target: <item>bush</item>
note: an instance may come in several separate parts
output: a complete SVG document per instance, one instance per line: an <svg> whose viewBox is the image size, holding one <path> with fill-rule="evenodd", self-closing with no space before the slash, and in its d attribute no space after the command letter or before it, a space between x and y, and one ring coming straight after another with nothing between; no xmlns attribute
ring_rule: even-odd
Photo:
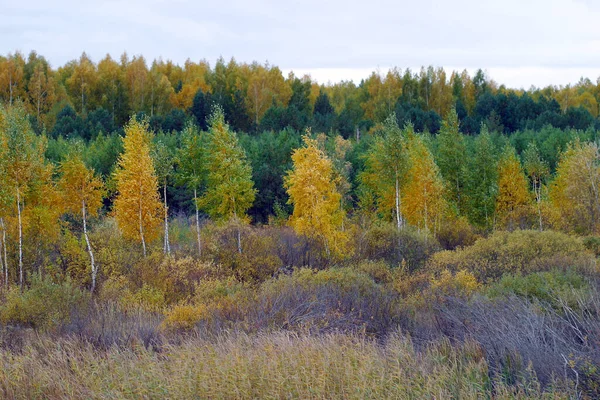
<svg viewBox="0 0 600 400"><path fill-rule="evenodd" d="M593 253L596 257L600 256L600 237L596 236L589 236L584 238L583 239L583 243L585 247Z"/></svg>
<svg viewBox="0 0 600 400"><path fill-rule="evenodd" d="M206 308L201 306L181 305L176 305L166 313L166 317L162 324L163 329L176 332L181 331L192 331L200 320L206 317L207 313Z"/></svg>
<svg viewBox="0 0 600 400"><path fill-rule="evenodd" d="M473 227L465 217L445 219L437 233L436 237L442 248L448 250L452 250L461 247L470 246L474 244L478 237Z"/></svg>
<svg viewBox="0 0 600 400"><path fill-rule="evenodd" d="M391 269L385 262L381 261L373 261L365 260L358 263L356 267L357 270L368 275L374 281L379 284L389 284L393 282L396 274L393 272L398 270Z"/></svg>
<svg viewBox="0 0 600 400"><path fill-rule="evenodd" d="M362 235L355 235L361 239L356 245L356 259L361 260L367 259L376 261L381 259L390 265L399 266L404 261L407 267L410 271L414 271L421 267L432 254L440 249L439 244L435 238L430 237L411 228L406 228L399 231L393 224L379 224L370 228Z"/></svg>
<svg viewBox="0 0 600 400"><path fill-rule="evenodd" d="M547 231L543 232L528 230L509 232L496 232L486 239L480 239L472 246L452 251L443 251L436 254L429 260L428 267L431 271L436 272L448 269L454 272L464 269L474 274L478 281L483 282L500 278L504 273L529 273L541 271L547 271L557 268L563 268L573 267L580 271L590 273L596 270L595 258L587 252L581 240L562 233Z"/></svg>
<svg viewBox="0 0 600 400"><path fill-rule="evenodd" d="M208 225L205 229L207 256L230 271L230 274L241 280L250 281L262 281L271 277L283 264L277 253L277 244L268 231L262 228L256 228L245 225L239 226L234 221L221 226ZM237 241L238 229L241 235L242 252L239 254Z"/></svg>
<svg viewBox="0 0 600 400"><path fill-rule="evenodd" d="M47 278L41 280L38 276L34 276L30 287L22 292L17 288L11 289L7 294L4 304L0 306L0 321L5 324L11 324L27 326L44 330L51 330L59 328L69 323L73 314L78 313L83 313L89 305L90 294L77 288L69 279L59 285Z"/></svg>
<svg viewBox="0 0 600 400"><path fill-rule="evenodd" d="M431 282L431 290L437 295L457 297L469 297L479 289L480 285L473 274L465 270L461 270L453 274L448 270L444 270L438 278L433 278Z"/></svg>
<svg viewBox="0 0 600 400"><path fill-rule="evenodd" d="M526 276L518 274L505 274L499 281L488 288L486 292L489 297L493 298L514 295L527 298L531 300L539 300L550 304L559 310L565 304L572 308L578 308L578 301L582 296L589 293L590 287L584 277L571 270L566 271L554 270L553 271L533 273Z"/></svg>
<svg viewBox="0 0 600 400"><path fill-rule="evenodd" d="M350 332L359 331L382 336L394 325L397 296L391 291L376 283L366 274L351 268L331 268L326 270L316 271L304 268L296 270L291 276L282 275L277 279L265 282L260 288L255 300L247 314L247 324L255 329L281 329L317 333L337 331Z"/></svg>

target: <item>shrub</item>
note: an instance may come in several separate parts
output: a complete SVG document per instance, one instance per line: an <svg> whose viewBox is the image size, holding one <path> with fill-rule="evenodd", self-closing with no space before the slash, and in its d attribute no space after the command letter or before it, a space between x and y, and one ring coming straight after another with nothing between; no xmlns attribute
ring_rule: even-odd
<svg viewBox="0 0 600 400"><path fill-rule="evenodd" d="M206 317L207 313L206 307L201 306L181 305L176 305L169 310L166 314L166 317L162 324L163 329L170 331L192 331L200 320Z"/></svg>
<svg viewBox="0 0 600 400"><path fill-rule="evenodd" d="M589 236L584 238L583 239L583 243L585 247L593 253L596 257L600 256L600 237L596 236Z"/></svg>
<svg viewBox="0 0 600 400"><path fill-rule="evenodd" d="M531 300L539 300L550 304L558 309L562 308L562 304L565 304L572 308L578 308L578 300L584 295L589 293L590 288L584 277L571 270L566 271L555 270L543 272L534 273L524 276L517 274L504 274L501 279L488 288L486 292L490 298L514 295L527 298Z"/></svg>
<svg viewBox="0 0 600 400"><path fill-rule="evenodd" d="M359 260L367 259L376 261L381 259L390 265L398 266L404 261L411 272L421 267L430 256L440 248L439 244L436 239L410 228L406 228L399 231L393 224L377 224L369 229L361 235L357 235L359 241L356 245L356 258Z"/></svg>
<svg viewBox="0 0 600 400"><path fill-rule="evenodd" d="M434 272L448 269L454 272L464 269L474 274L478 281L483 282L500 278L505 273L514 273L518 272L527 273L551 270L557 268L575 267L578 271L591 272L596 270L596 265L593 256L587 252L581 240L559 232L523 230L511 232L496 232L486 239L480 239L472 246L452 251L443 251L434 255L428 262L428 268Z"/></svg>
<svg viewBox="0 0 600 400"><path fill-rule="evenodd" d="M447 269L442 271L442 272L438 278L433 278L431 282L431 289L435 294L439 295L457 297L469 297L479 289L480 285L473 274L465 270L461 270L453 274Z"/></svg>
<svg viewBox="0 0 600 400"><path fill-rule="evenodd" d="M377 283L382 284L388 284L393 282L395 277L395 273L385 262L381 261L375 261L365 260L358 263L356 267L357 270L366 274Z"/></svg>
<svg viewBox="0 0 600 400"><path fill-rule="evenodd" d="M334 268L318 271L304 268L296 270L291 276L282 275L277 279L265 282L259 289L254 303L248 311L247 322L253 329L283 329L319 333L335 331L363 331L370 334L383 335L394 325L397 296L392 292L377 284L366 274L351 268Z"/></svg>
<svg viewBox="0 0 600 400"><path fill-rule="evenodd" d="M246 226L239 226L233 222L221 226L215 225L209 225L204 229L206 238L206 250L207 256L230 271L230 274L235 275L238 279L248 281L262 281L270 277L283 265L281 259L277 256L276 242L273 238L265 229ZM241 235L242 252L239 254L237 242L238 228Z"/></svg>
<svg viewBox="0 0 600 400"><path fill-rule="evenodd" d="M478 239L478 235L476 234L475 230L465 217L460 217L458 218L453 218L447 219L442 223L438 232L437 232L436 237L442 248L448 250L452 250L459 247L471 246Z"/></svg>
<svg viewBox="0 0 600 400"><path fill-rule="evenodd" d="M12 324L28 326L35 328L52 330L69 323L73 314L83 312L89 305L90 294L77 288L69 279L60 284L56 284L48 278L42 279L34 275L30 287L22 292L17 288L11 289L7 294L4 304L0 306L0 321L6 324Z"/></svg>

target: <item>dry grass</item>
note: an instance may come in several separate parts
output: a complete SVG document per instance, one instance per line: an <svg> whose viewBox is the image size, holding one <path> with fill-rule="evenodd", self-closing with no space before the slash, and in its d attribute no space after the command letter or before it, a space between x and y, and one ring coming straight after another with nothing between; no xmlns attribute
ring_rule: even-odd
<svg viewBox="0 0 600 400"><path fill-rule="evenodd" d="M325 398L353 399L376 398L422 399L535 398L568 398L568 392L561 392L555 387L552 393L543 393L534 378L522 379L520 383L509 387L490 375L483 353L479 347L469 343L456 347L444 341L417 352L408 338L393 333L383 344L356 336L337 334L318 336L301 336L288 333L253 335L231 335L215 340L190 338L178 345L166 345L156 352L137 345L102 350L74 339L54 341L46 338L31 341L17 353L0 349L0 397L7 399L84 399L158 398L181 399L205 398L318 399Z"/></svg>

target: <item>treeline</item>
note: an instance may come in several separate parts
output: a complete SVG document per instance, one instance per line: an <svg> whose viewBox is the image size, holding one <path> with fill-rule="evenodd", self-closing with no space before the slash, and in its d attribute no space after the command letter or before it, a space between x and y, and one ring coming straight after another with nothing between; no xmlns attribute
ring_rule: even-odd
<svg viewBox="0 0 600 400"><path fill-rule="evenodd" d="M491 80L480 69L472 77L466 72L447 72L440 68L428 67L416 72L394 68L383 76L375 72L357 85L348 81L325 85L316 83L308 76L283 75L280 69L269 64L228 62L221 58L212 66L206 61L195 62L188 60L183 66L159 59L149 63L141 56L130 57L125 53L117 61L108 56L95 63L85 53L78 59L53 69L44 57L32 52L26 57L18 52L0 58L0 100L9 105L19 99L25 104L35 130L40 134L43 130L51 137L80 137L87 140L94 138L100 132L106 134L119 131L132 114L148 116L151 129L158 131L181 131L189 119L206 130L206 119L214 105L220 105L233 131L253 133L269 130L279 131L287 127L300 131L308 127L320 132L338 131L344 138L365 134L394 111L401 127L410 120L417 131L439 132L442 118L454 107L458 113L462 133L477 134L483 121L493 131L508 133L528 129L539 129L548 125L562 129L585 129L598 126L600 86L583 77L577 84L558 87L532 88L527 91L509 89Z"/></svg>
<svg viewBox="0 0 600 400"><path fill-rule="evenodd" d="M524 131L508 136L490 130L482 123L480 135L471 136L461 133L458 114L453 108L442 122L439 134L418 133L410 122L400 127L394 113L359 141L336 134L300 134L288 128L278 133L267 131L257 135L237 135L226 121L223 110L217 106L206 122L207 131L189 121L181 132L153 133L148 119L131 118L124 128L124 135L98 136L88 142L77 139L51 139L35 133L23 104L17 100L15 105L3 107L0 119L1 220L4 281L26 283L27 275L59 262L65 255L59 245L66 238L83 238L79 248L89 253L92 290L96 285L98 269L94 262L94 247L88 235L90 218L94 219L92 230L102 221L116 221L119 236L139 244L144 257L156 248L156 239L162 238L162 253L171 254L171 242L196 243L187 248L199 257L205 256L203 225L209 222L228 226L232 233L233 265L241 276L262 279L277 266L326 264L350 258L360 245L352 239L382 224L392 224L397 232L412 228L450 248L472 242L477 235L504 229L552 229L592 236L600 231L599 157L595 131L560 130L549 126L539 131ZM244 233L249 222L277 227L290 226L306 254L288 263L285 256L267 254L269 268L257 273L244 253ZM171 220L190 216L194 240L172 237ZM399 249L394 262L408 261Z"/></svg>

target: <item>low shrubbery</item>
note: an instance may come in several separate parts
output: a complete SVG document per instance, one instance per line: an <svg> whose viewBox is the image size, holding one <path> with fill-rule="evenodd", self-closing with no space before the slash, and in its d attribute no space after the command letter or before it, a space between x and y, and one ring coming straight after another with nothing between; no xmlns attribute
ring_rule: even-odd
<svg viewBox="0 0 600 400"><path fill-rule="evenodd" d="M566 271L555 270L535 273L527 275L520 275L506 274L500 280L489 287L486 291L487 295L492 298L514 296L524 297L533 300L538 300L550 304L559 309L566 305L572 308L579 308L579 301L588 296L590 292L590 286L584 277L571 270Z"/></svg>
<svg viewBox="0 0 600 400"><path fill-rule="evenodd" d="M443 251L435 254L428 262L428 267L432 272L448 269L452 271L466 270L474 274L480 282L498 279L505 273L528 273L551 270L557 268L565 269L571 267L583 272L592 273L596 271L596 262L594 256L588 252L580 239L561 233L549 231L516 231L512 232L495 232L490 237L478 240L474 245L452 251Z"/></svg>
<svg viewBox="0 0 600 400"><path fill-rule="evenodd" d="M174 356L189 374L174 375L180 384L219 398L220 387L210 385L199 362L216 371L211 375L225 387L226 377L244 388L237 397L300 396L313 384L312 398L321 390L333 397L397 396L414 397L430 396L434 387L438 396L475 398L547 395L597 398L600 394L600 310L598 276L591 243L555 232L517 231L511 233L497 232L471 246L435 253L437 242L419 233L388 231L380 227L382 236L361 251L380 249L361 259L319 269L292 267L302 252L310 259L310 244L294 239L277 250L283 258L295 261L287 267L254 276L241 274L231 266L189 256L163 256L155 252L144 260L131 256L127 266L107 270L94 296L67 278L61 267L43 280L36 276L22 292L16 288L0 294L0 364L17 353L19 366L34 369L40 387L62 394L66 388L43 378L46 365L35 359L42 345L48 357L65 357L62 349L75 344L82 349L78 370L120 368L112 364L94 364L93 358L130 363L130 372L147 378L142 382L121 378L128 390L152 397L161 386L163 397L185 395L184 389L153 375L170 367ZM327 384L321 387L312 373L297 379L283 362L316 372L323 366L312 352L315 348L345 368L350 368L341 354L358 354L368 348L373 353L360 361L375 364L352 372L362 388L349 392L350 374L342 381L326 374ZM36 397L26 379L16 384L0 369L0 397L12 396L19 384L24 397ZM64 377L71 387L94 390L119 396L122 392L83 378ZM251 363L248 357L275 383L263 384L258 375L248 371L249 387L237 378ZM417 243L412 253L404 248L406 259L389 262L400 237L402 246ZM316 360L292 361L301 354L311 354ZM387 373L400 386L386 386ZM382 374L379 380L355 374ZM260 246L256 252L245 260L260 259ZM47 339L58 340L62 348L54 348ZM227 235L228 227L212 227ZM271 238L267 228L262 234Z"/></svg>
<svg viewBox="0 0 600 400"><path fill-rule="evenodd" d="M7 292L4 301L0 306L0 322L9 325L18 325L36 328L43 330L53 330L69 324L73 315L86 313L89 307L90 299L89 293L84 292L68 280L60 284L56 284L49 278L43 279L37 276L32 279L31 286L22 292L16 287Z"/></svg>

